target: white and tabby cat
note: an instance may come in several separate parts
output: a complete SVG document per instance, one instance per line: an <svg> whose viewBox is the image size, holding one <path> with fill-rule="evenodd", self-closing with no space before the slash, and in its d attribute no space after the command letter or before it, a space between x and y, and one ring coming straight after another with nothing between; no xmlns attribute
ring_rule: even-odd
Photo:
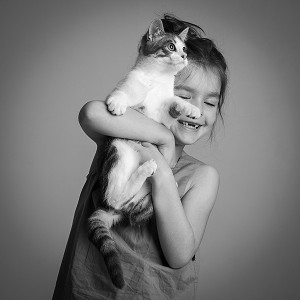
<svg viewBox="0 0 300 300"><path fill-rule="evenodd" d="M113 138L107 138L102 159L98 168L100 172L99 176L100 184L103 190L103 197L100 201L100 206L88 220L89 232L89 237L103 255L108 271L114 285L118 288L122 288L124 284L123 274L115 243L110 233L110 228L122 220L129 220L131 225L139 225L149 219L153 213L153 208L151 198L151 186L147 180L156 170L157 166L154 160L141 163L138 151L141 146L137 141ZM135 65L125 78L121 81L109 96L106 101L108 109L112 114L119 115L124 114L128 106L132 107L169 128L172 123L181 113L195 118L200 117L200 110L196 107L178 97L174 96L174 80L177 73L187 65L187 55L184 41L187 37L188 27L178 35L165 32L161 20L155 20L150 26L147 33L142 40L138 58Z"/></svg>

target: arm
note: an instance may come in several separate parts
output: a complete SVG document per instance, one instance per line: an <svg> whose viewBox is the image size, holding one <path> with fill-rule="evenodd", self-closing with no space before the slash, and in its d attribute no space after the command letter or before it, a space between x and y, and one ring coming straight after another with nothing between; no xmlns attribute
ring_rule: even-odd
<svg viewBox="0 0 300 300"><path fill-rule="evenodd" d="M105 102L103 101L94 100L85 104L82 108L79 114L79 123L86 134L99 145L102 143L104 136L109 136L144 141L157 145L159 149L170 164L174 159L174 152L175 144L173 135L165 126L150 119L133 109L129 108L126 110L125 114L118 116L112 115L107 109Z"/></svg>
<svg viewBox="0 0 300 300"><path fill-rule="evenodd" d="M184 266L191 260L198 248L202 239L208 219L216 198L219 182L219 177L217 171L213 168L206 165L200 166L192 179L191 187L181 200L178 194L175 180L171 171L164 161L159 159L159 153L155 153L154 147L150 145L145 146L149 148L153 147L152 151L155 159L158 164L158 168L156 172L152 177L152 195L155 212L157 227L160 243L166 259L172 268L179 268Z"/></svg>

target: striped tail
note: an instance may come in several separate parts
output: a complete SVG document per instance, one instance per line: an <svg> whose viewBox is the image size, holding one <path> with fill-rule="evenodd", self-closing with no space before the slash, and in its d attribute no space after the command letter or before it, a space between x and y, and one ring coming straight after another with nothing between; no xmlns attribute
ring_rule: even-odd
<svg viewBox="0 0 300 300"><path fill-rule="evenodd" d="M117 288L122 289L124 286L124 282L123 273L120 260L118 254L117 248L109 230L112 226L121 220L122 216L114 213L98 209L91 216L88 221L89 231L88 235L90 240L99 250L103 257L110 277L113 283Z"/></svg>

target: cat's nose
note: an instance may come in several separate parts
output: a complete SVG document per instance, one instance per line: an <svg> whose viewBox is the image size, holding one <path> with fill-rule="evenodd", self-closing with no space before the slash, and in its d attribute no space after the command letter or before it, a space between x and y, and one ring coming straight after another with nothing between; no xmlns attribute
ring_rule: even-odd
<svg viewBox="0 0 300 300"><path fill-rule="evenodd" d="M184 59L186 58L186 55L184 54L180 56Z"/></svg>

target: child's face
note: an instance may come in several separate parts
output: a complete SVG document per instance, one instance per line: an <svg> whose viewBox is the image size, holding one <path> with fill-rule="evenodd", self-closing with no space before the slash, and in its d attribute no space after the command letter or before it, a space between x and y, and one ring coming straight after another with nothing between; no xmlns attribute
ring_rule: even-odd
<svg viewBox="0 0 300 300"><path fill-rule="evenodd" d="M176 79L174 93L185 100L198 107L203 115L197 119L192 119L183 115L178 118L176 122L172 125L170 129L174 134L176 145L187 145L195 143L199 139L211 133L217 117L217 105L219 100L221 83L219 78L213 70L207 69L208 70L192 65L190 65L179 73Z"/></svg>

